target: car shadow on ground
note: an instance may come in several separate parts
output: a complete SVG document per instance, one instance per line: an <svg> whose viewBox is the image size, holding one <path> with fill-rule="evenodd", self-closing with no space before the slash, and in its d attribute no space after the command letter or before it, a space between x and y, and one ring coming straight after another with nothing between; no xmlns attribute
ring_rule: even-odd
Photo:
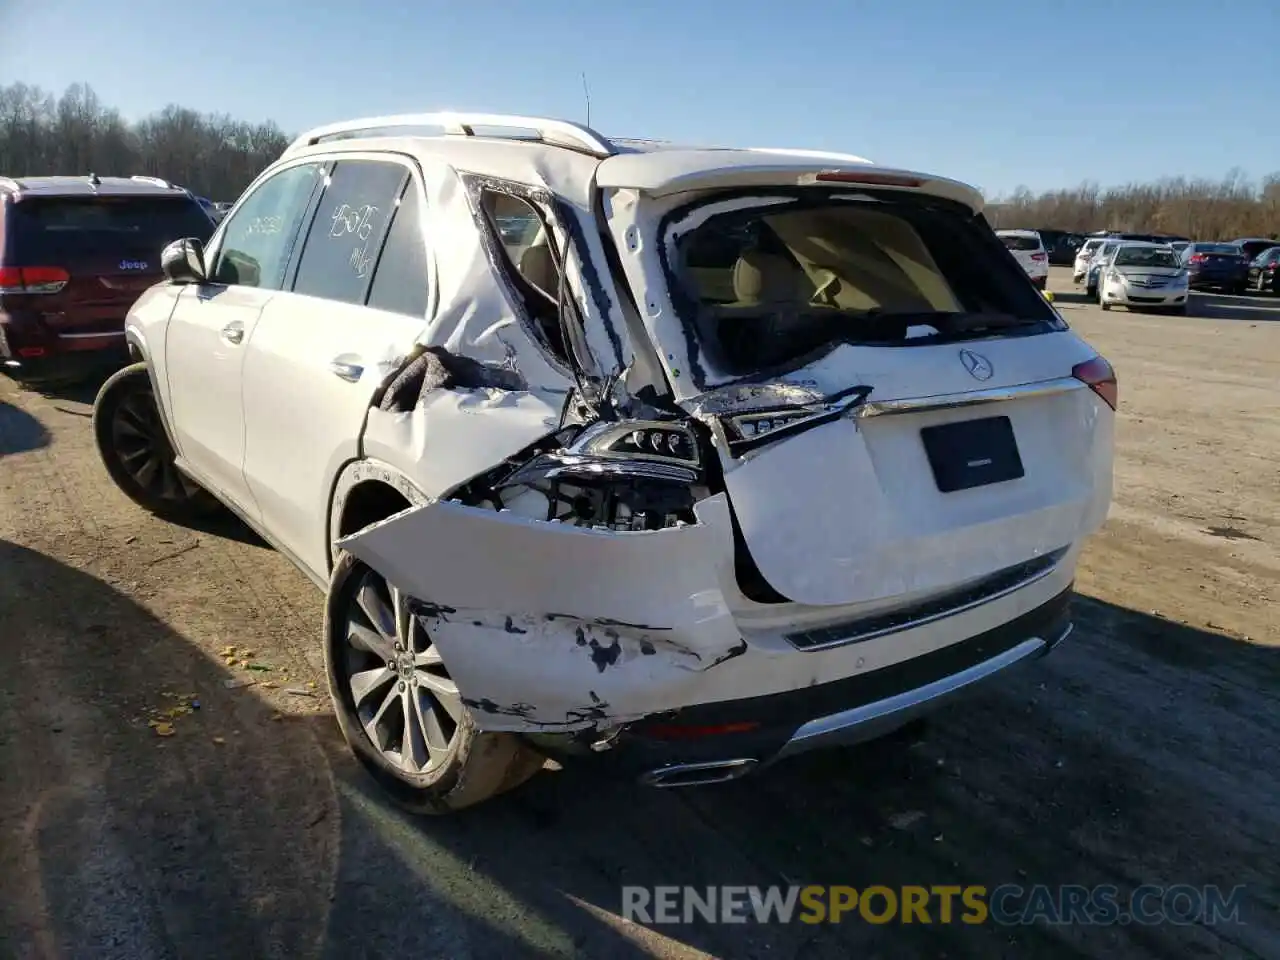
<svg viewBox="0 0 1280 960"><path fill-rule="evenodd" d="M1265 294L1257 295L1233 295L1194 291L1189 301L1188 314L1196 317L1255 322L1280 322L1280 299Z"/></svg>
<svg viewBox="0 0 1280 960"><path fill-rule="evenodd" d="M647 789L574 770L548 771L504 798L448 818L414 818L389 805L348 755L328 714L280 718L253 689L228 687L238 678L109 583L40 553L0 540L0 771L0 939L22 955L153 957L554 956L618 957L716 955L738 957L1179 955L1223 943L1204 927L999 926L941 922L876 925L854 914L838 925L683 924L652 929L619 921L623 885L901 885L1032 883L1238 883L1262 891L1262 911L1233 942L1246 946L1277 935L1276 903L1266 901L1279 835L1270 812L1280 774L1274 692L1280 677L1276 652L1096 601L1077 600L1077 630L1062 651L936 717L927 736L802 757L750 780L680 792Z"/></svg>
<svg viewBox="0 0 1280 960"><path fill-rule="evenodd" d="M43 448L49 445L50 439L48 432L40 421L18 406L0 400L0 459L7 455L22 453Z"/></svg>
<svg viewBox="0 0 1280 960"><path fill-rule="evenodd" d="M1138 724L1133 737L1172 738L1184 752L1189 748L1179 723L1208 724L1208 767L1234 764L1233 777L1254 778L1253 763L1275 763L1277 750L1250 742L1259 722L1275 733L1268 692L1280 681L1277 652L1097 601L1077 599L1077 634L1065 650L934 718L924 739L900 738L797 758L753 778L713 787L661 791L594 777L572 767L543 774L517 792L447 820L398 818L427 871L431 863L467 864L476 884L490 884L564 930L573 930L585 911L600 917L621 912L623 885L707 888L711 885L947 885L1116 884L1127 891L1142 883L1249 884L1248 918L1269 938L1278 933L1268 879L1273 852L1230 837L1258 835L1272 818L1251 807L1225 814L1204 796L1200 769L1188 760L1186 777L1164 769L1179 757L1134 741L1104 714L1163 708L1181 677L1188 682L1180 714L1154 729ZM667 956L675 942L717 956L986 956L1177 955L1187 935L1184 927L1005 926L928 923L875 925L855 914L840 925L718 925L701 922L655 927L649 950ZM327 738L348 802L384 809L385 805L345 756L335 734ZM1121 668L1101 710L1088 695L1099 665L1096 648L1114 646ZM609 956L601 927L574 940L585 956ZM1248 700L1247 724L1232 726L1231 709ZM1102 723L1081 724L1077 717L1097 712ZM643 944L639 928L615 923ZM1269 783L1249 798L1265 804ZM1154 676L1139 668L1154 660ZM1240 691L1223 702L1223 688ZM1212 931L1201 939L1221 946Z"/></svg>

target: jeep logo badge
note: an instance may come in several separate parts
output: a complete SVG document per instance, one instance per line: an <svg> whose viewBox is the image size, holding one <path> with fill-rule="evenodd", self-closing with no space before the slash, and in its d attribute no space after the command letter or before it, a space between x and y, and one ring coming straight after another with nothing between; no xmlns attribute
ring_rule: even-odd
<svg viewBox="0 0 1280 960"><path fill-rule="evenodd" d="M988 380L993 376L994 370L992 364L982 355L967 349L962 349L959 354L961 361L968 372L976 379L982 381Z"/></svg>
<svg viewBox="0 0 1280 960"><path fill-rule="evenodd" d="M123 271L137 271L146 270L149 265L146 261L122 260L119 264L119 269Z"/></svg>

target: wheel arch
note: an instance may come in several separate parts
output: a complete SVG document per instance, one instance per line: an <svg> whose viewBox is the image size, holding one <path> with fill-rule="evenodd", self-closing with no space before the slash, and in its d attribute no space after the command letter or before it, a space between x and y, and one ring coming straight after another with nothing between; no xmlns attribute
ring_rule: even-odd
<svg viewBox="0 0 1280 960"><path fill-rule="evenodd" d="M177 442L174 426L171 422L164 395L157 380L157 372L151 356L145 335L136 325L128 324L125 329L126 345L131 364L143 364L150 382L153 399L168 440L173 450L181 452Z"/></svg>
<svg viewBox="0 0 1280 960"><path fill-rule="evenodd" d="M411 507L429 502L430 498L418 488L405 473L387 463L374 459L361 459L349 462L338 473L330 500L328 523L329 543L327 573L331 572L337 556L336 542L341 538Z"/></svg>

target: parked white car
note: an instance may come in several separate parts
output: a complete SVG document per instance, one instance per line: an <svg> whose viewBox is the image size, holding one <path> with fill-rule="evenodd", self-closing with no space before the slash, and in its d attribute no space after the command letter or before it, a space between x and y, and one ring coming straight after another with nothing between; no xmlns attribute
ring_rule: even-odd
<svg viewBox="0 0 1280 960"><path fill-rule="evenodd" d="M998 235L1006 247L1011 252L1035 285L1042 290L1046 288L1049 269L1048 256L1039 233L1031 230L1011 230L997 230Z"/></svg>
<svg viewBox="0 0 1280 960"><path fill-rule="evenodd" d="M1170 245L1138 242L1120 243L1102 266L1098 283L1098 299L1103 311L1119 305L1132 309L1158 309L1165 312L1186 313L1188 297L1188 271Z"/></svg>
<svg viewBox="0 0 1280 960"><path fill-rule="evenodd" d="M1105 242L1105 237L1091 237L1082 244L1076 255L1073 266L1073 282L1080 283L1085 279L1093 258Z"/></svg>
<svg viewBox="0 0 1280 960"><path fill-rule="evenodd" d="M803 750L881 735L984 679L1050 650L1070 632L1068 601L1081 542L1103 523L1110 501L1116 380L1110 367L1023 278L980 216L981 194L955 181L812 152L690 149L605 138L582 125L532 118L419 114L342 123L304 134L250 186L207 244L175 242L162 256L168 281L145 292L128 315L127 338L138 361L103 385L93 415L104 465L125 494L160 515L184 519L221 501L295 562L327 595L323 643L336 718L357 757L401 802L429 813L478 802L533 775L547 754L593 760L662 787L731 779Z"/></svg>

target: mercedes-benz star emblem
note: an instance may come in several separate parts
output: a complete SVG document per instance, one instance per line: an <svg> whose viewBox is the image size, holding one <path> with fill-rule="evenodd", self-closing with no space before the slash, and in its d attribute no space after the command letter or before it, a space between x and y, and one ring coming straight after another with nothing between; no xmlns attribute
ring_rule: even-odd
<svg viewBox="0 0 1280 960"><path fill-rule="evenodd" d="M994 370L992 365L987 358L973 351L966 349L962 349L959 354L961 361L968 372L976 379L982 381L988 380L993 376Z"/></svg>

